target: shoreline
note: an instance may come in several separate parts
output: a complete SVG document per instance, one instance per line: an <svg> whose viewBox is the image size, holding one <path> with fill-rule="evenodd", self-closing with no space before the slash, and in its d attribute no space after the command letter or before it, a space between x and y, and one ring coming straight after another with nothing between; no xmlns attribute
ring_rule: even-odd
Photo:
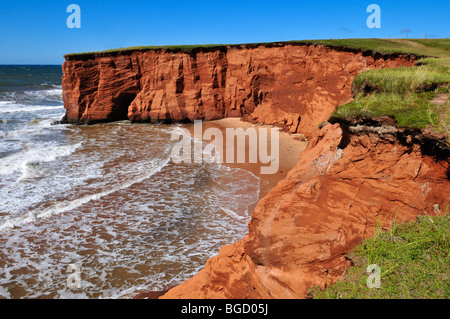
<svg viewBox="0 0 450 319"><path fill-rule="evenodd" d="M260 174L261 163L220 163L228 167L245 169L259 178L259 199L247 208L252 217L248 224L247 236L231 245L222 247L218 255L210 259L198 274L164 294L163 298L306 298L308 287L330 285L344 274L350 263L346 255L355 244L369 237L381 218L388 224L394 211L396 220L409 220L422 213L441 211L440 206L447 205L449 168L436 165L434 148L427 149L419 138L410 143L413 133L405 139L403 132L381 135L379 126L362 129L329 122L324 125L316 125L329 120L338 105L347 104L352 95L351 88L357 74L363 71L415 66L419 55L385 55L377 50L383 48L386 42L369 39L369 51L362 50L363 39L346 39L346 43L356 50L342 51L326 45L302 47L267 47L255 49L241 46L239 51L216 49L171 52L163 50L150 52L146 50L91 56L98 64L84 63L83 56L66 56L63 81L67 90L67 118L76 122L102 121L115 112L121 116L109 97L113 94L130 94L136 102L126 116L132 121L159 121L170 123L196 118L214 119L224 115L249 115L254 123L276 123L290 132L302 132L312 141L303 153L299 147L283 145L280 137L278 170L270 175ZM244 128L253 126L240 118L202 122L203 130L215 126L223 131L229 128ZM86 92L83 80L93 74L107 84ZM417 44L412 43L400 52L416 51ZM82 110L77 102L81 98L91 102ZM172 60L174 64L158 63L162 60ZM120 79L109 75L123 73ZM156 63L141 63L148 58ZM237 189L245 194L245 186ZM292 167L290 159L298 160Z"/></svg>
<svg viewBox="0 0 450 319"><path fill-rule="evenodd" d="M222 119L202 122L202 133L209 128L217 128L221 130L224 137L224 141L223 150L230 146L234 146L235 154L236 154L237 145L234 141L230 141L225 138L226 129L234 129L241 128L245 130L251 128L255 128L259 139L259 128L268 128L277 129L279 133L279 163L277 171L273 174L261 174L261 167L266 167L269 165L260 162L259 160L255 163L248 162L248 156L250 152L250 146L248 140L246 140L245 147L246 158L245 163L228 163L224 161L220 164L233 168L237 168L247 170L259 178L261 182L260 187L260 192L258 197L258 201L249 207L249 214L251 215L256 204L263 198L282 180L286 177L288 172L295 166L300 155L305 149L309 142L301 140L300 134L292 134L281 130L281 128L270 125L262 125L250 123L245 121L241 118L235 117L231 117ZM194 136L194 124L190 123L183 126L188 129L192 136ZM270 138L268 149L270 154ZM220 154L224 158L226 154Z"/></svg>
<svg viewBox="0 0 450 319"><path fill-rule="evenodd" d="M278 183L286 178L287 174L296 164L300 155L306 148L308 141L302 141L301 135L289 133L271 125L262 125L250 123L245 121L241 118L235 118L227 118L216 120L206 121L202 121L202 135L207 128L217 128L221 130L224 137L227 128L235 129L242 128L245 130L248 128L256 128L258 133L258 128L274 128L279 129L279 166L276 174L261 174L260 170L262 166L267 166L260 162L254 163L228 163L224 162L220 164L233 168L243 169L249 171L260 179L260 189L257 201L247 207L249 216L253 216L253 212L259 201L265 197L272 189L276 187ZM173 286L160 291L153 291L145 289L139 289L135 291L130 295L121 296L122 298L141 299L158 299L170 290L177 286ZM182 124L182 127L188 129L194 138L194 123ZM249 154L249 143L245 142L245 148L246 154ZM232 142L225 139L224 148Z"/></svg>

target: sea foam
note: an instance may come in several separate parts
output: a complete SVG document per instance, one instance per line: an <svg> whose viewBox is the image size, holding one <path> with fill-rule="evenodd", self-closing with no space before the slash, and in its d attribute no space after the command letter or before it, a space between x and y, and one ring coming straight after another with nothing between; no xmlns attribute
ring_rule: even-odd
<svg viewBox="0 0 450 319"><path fill-rule="evenodd" d="M4 175L11 174L19 170L22 171L21 179L26 178L28 169L30 165L53 161L60 157L68 156L81 146L82 142L70 145L52 146L37 148L30 148L25 144L23 150L0 159L0 175Z"/></svg>
<svg viewBox="0 0 450 319"><path fill-rule="evenodd" d="M60 202L41 211L32 211L19 217L13 218L9 218L0 225L0 231L9 228L13 228L23 224L30 223L38 219L47 218L51 216L75 209L93 200L97 200L105 196L120 190L125 189L135 184L143 181L149 178L153 175L158 172L169 163L170 158L168 158L157 164L155 160L154 166L141 175L133 179L124 182L116 186L101 192L84 196L74 200Z"/></svg>

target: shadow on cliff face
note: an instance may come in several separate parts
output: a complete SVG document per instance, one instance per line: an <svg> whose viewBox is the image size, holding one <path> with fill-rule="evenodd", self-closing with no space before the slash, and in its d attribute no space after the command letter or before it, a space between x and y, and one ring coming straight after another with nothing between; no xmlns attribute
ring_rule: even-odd
<svg viewBox="0 0 450 319"><path fill-rule="evenodd" d="M115 121L128 120L128 109L133 100L137 97L137 92L121 92L113 101L113 103L114 107L108 118L108 120Z"/></svg>

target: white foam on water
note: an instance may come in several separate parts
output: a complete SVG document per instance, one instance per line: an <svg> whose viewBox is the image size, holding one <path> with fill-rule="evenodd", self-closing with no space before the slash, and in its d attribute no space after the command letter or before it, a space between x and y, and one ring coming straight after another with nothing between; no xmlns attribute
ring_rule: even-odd
<svg viewBox="0 0 450 319"><path fill-rule="evenodd" d="M0 113L19 113L35 112L52 110L62 110L64 109L63 105L55 106L36 105L30 106L31 105L26 106L22 104L4 104L9 107L0 107Z"/></svg>
<svg viewBox="0 0 450 319"><path fill-rule="evenodd" d="M184 281L200 270L208 258L217 253L220 247L239 239L247 230L247 205L257 199L259 179L246 170L232 169L217 163L209 164L174 164L170 159L154 158L170 153L168 133L160 134L161 127L124 125L110 125L105 135L95 127L72 128L76 133L67 135L77 141L84 140L81 149L71 156L69 160L51 162L48 168L53 174L50 182L46 179L21 182L8 196L13 196L7 210L26 193L27 186L65 195L58 198L59 204L39 207L41 201L48 203L48 198L40 196L40 192L35 192L36 199L17 210L12 209L8 219L1 224L0 241L5 242L0 253L6 264L0 280L0 286L11 287L12 280L16 281L12 286L24 288L26 298L41 298L47 296L55 298L119 298L141 288L161 290ZM82 291L73 291L65 287L67 264L81 263ZM113 274L118 268L125 278ZM67 189L59 184L73 184ZM248 194L240 194L244 188L249 190ZM23 273L22 267L29 269L30 273ZM134 146L125 143L133 140ZM37 276L42 279L33 283ZM93 179L85 181L88 176ZM45 287L41 282L48 283Z"/></svg>
<svg viewBox="0 0 450 319"><path fill-rule="evenodd" d="M51 216L63 213L77 208L91 201L99 199L110 194L129 187L135 184L143 181L149 178L153 175L158 172L169 163L171 157L167 157L163 162L156 165L143 174L135 178L101 192L84 196L75 200L61 202L41 211L32 211L25 215L18 217L9 219L0 224L0 231L10 228L17 227L21 225L31 223L39 219L47 218Z"/></svg>
<svg viewBox="0 0 450 319"><path fill-rule="evenodd" d="M5 106L13 105L16 103L13 101L0 101L0 107Z"/></svg>
<svg viewBox="0 0 450 319"><path fill-rule="evenodd" d="M220 206L219 207L224 213L233 218L239 220L244 220L245 218L246 217L242 216L239 215L235 212L229 209L224 208Z"/></svg>
<svg viewBox="0 0 450 319"><path fill-rule="evenodd" d="M71 291L67 289L60 289L62 290L58 290L58 293L59 299L89 299L89 298L85 292L77 293Z"/></svg>
<svg viewBox="0 0 450 319"><path fill-rule="evenodd" d="M11 296L7 289L6 289L1 286L0 287L0 297L2 297L7 299L11 299Z"/></svg>
<svg viewBox="0 0 450 319"><path fill-rule="evenodd" d="M4 175L11 174L19 170L22 171L22 175L20 179L26 178L29 170L28 166L34 164L53 161L60 157L68 156L81 146L82 142L76 144L57 146L51 146L34 149L27 149L10 155L0 159L0 175Z"/></svg>
<svg viewBox="0 0 450 319"><path fill-rule="evenodd" d="M57 116L50 116L45 118L41 118L35 119L26 125L18 127L13 130L7 131L3 133L3 138L7 140L16 139L22 140L26 140L30 137L33 137L36 133L41 135L47 133L52 133L50 132L65 130L67 126L63 125L51 125L57 120L61 120L61 114Z"/></svg>
<svg viewBox="0 0 450 319"><path fill-rule="evenodd" d="M38 98L46 98L50 96L53 96L62 97L62 87L54 87L56 88L51 88L47 89L32 91L25 91L24 94L32 96Z"/></svg>

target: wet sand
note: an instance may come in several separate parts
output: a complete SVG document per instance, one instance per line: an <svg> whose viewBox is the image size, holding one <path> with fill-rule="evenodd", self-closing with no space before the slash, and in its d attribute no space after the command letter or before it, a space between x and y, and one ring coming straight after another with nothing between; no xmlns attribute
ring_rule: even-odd
<svg viewBox="0 0 450 319"><path fill-rule="evenodd" d="M278 170L272 174L261 174L261 167L267 167L269 164L260 163L259 158L257 163L249 163L249 159L248 155L250 151L248 140L245 144L246 148L246 159L245 163L228 163L224 162L223 164L234 168L241 168L250 171L261 179L261 187L259 199L263 198L277 183L286 177L289 170L294 167L300 154L306 147L309 142L300 140L298 135L284 132L273 126L258 125L243 121L239 118L227 118L219 120L205 121L202 122L203 132L210 127L215 127L221 130L224 137L224 143L223 152L231 142L234 146L236 155L237 143L226 139L226 129L230 128L234 129L241 128L245 130L249 128L255 128L259 138L259 128L277 129L279 133L279 161ZM187 124L186 128L194 135L194 124ZM270 155L271 146L270 139L268 149ZM210 141L204 139L204 142L209 143ZM221 154L224 159L226 154Z"/></svg>
<svg viewBox="0 0 450 319"><path fill-rule="evenodd" d="M300 140L298 135L292 134L285 132L279 131L279 167L275 174L261 174L261 166L269 166L260 162L250 164L247 160L246 163L222 163L233 168L240 168L251 172L260 178L260 191L258 201L264 197L277 183L286 177L289 170L295 166L299 156L306 147L308 143ZM217 128L221 130L224 137L226 137L226 128L242 128L245 130L248 128L255 128L258 133L258 128L274 128L270 126L257 125L243 121L239 118L228 118L220 120L206 121L202 122L202 135L207 128ZM132 296L127 296L124 298L147 299L156 299L167 292L168 290L161 291L139 290L134 292ZM190 123L183 126L194 136L194 124ZM256 206L256 202L248 207L250 214ZM233 142L225 139L223 149L226 150L226 145ZM246 142L246 153L249 153L249 146ZM203 140L207 143L212 142L208 140ZM235 145L235 155L237 145ZM225 154L221 154L223 159ZM247 190L242 189L243 193Z"/></svg>

